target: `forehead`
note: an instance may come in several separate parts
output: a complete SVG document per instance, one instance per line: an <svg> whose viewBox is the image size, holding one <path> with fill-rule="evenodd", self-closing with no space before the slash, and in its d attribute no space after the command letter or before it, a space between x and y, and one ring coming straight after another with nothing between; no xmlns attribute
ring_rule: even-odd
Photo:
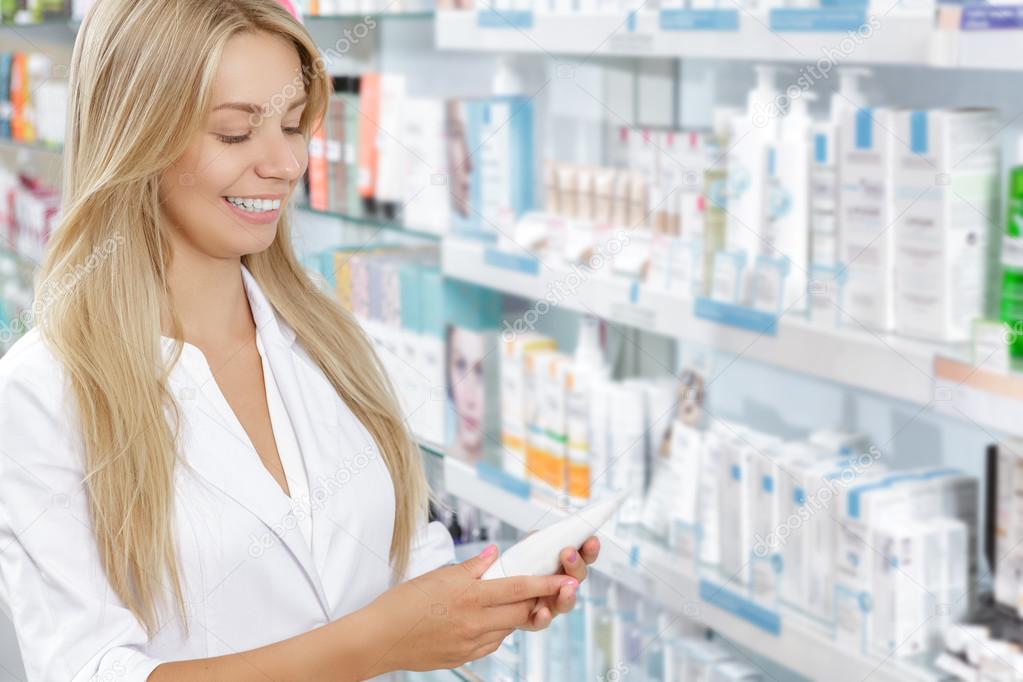
<svg viewBox="0 0 1023 682"><path fill-rule="evenodd" d="M299 98L304 92L301 75L301 61L296 47L285 38L264 33L247 33L233 36L226 46L214 80L213 106L229 101L253 103L261 106L276 101L289 101Z"/></svg>

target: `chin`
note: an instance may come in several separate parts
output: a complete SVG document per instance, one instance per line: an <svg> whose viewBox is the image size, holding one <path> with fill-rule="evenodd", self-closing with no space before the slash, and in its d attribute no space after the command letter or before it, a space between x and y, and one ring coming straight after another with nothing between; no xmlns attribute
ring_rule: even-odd
<svg viewBox="0 0 1023 682"><path fill-rule="evenodd" d="M257 228L248 227L243 235L235 235L235 239L232 239L229 248L232 253L238 256L250 255L260 253L268 249L273 243L277 235L276 225L271 225Z"/></svg>

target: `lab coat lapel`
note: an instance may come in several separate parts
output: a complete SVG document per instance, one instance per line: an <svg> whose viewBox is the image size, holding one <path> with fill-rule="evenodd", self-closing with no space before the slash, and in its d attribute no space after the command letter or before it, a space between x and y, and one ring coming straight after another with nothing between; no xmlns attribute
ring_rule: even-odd
<svg viewBox="0 0 1023 682"><path fill-rule="evenodd" d="M352 414L322 371L294 339L294 331L277 318L275 323L264 326L264 351L273 370L277 385L295 432L306 468L309 484L312 525L312 550L316 567L330 591L333 577L323 573L329 562L332 541L338 532L350 534L365 550L369 551L355 529L331 520L328 509L352 508L349 502L360 494L356 486L347 485L362 468L360 461L370 462L378 458L379 454L371 435ZM375 556L386 565L389 561L387 555ZM334 499L338 495L346 495L346 500Z"/></svg>
<svg viewBox="0 0 1023 682"><path fill-rule="evenodd" d="M330 611L319 574L316 570L311 552L296 522L288 519L294 515L290 503L277 483L262 464L246 438L240 438L234 427L222 417L218 402L223 402L223 408L231 409L213 382L208 382L201 390L204 398L191 407L192 416L201 424L205 420L204 428L196 429L203 435L189 442L185 448L188 465L210 483L261 520L279 541L285 545L303 570L326 616Z"/></svg>
<svg viewBox="0 0 1023 682"><path fill-rule="evenodd" d="M312 518L312 552L317 570L322 571L327 559L333 528L329 520L322 511L324 498L329 497L334 491L329 481L336 478L336 472L329 471L332 454L338 453L338 441L329 442L329 436L338 437L336 426L333 430L322 420L339 398L322 373L309 365L312 361L299 356L297 349L273 345L265 348L268 361L274 370L278 388L292 424L303 458L309 483L310 511Z"/></svg>

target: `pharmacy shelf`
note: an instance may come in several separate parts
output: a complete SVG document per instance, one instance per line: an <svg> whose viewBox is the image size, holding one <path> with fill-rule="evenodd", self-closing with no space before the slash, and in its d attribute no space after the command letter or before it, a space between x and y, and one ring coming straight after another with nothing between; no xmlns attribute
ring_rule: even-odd
<svg viewBox="0 0 1023 682"><path fill-rule="evenodd" d="M926 666L901 660L860 655L838 646L817 628L781 615L776 633L769 632L753 622L740 616L742 607L726 610L701 598L701 580L680 567L681 559L652 544L601 531L601 555L593 569L657 602L665 608L701 623L734 643L811 679L827 679L831 682L861 682L868 678L873 682L935 682L946 677ZM457 460L445 458L445 491L524 532L544 527L564 516L563 510L480 477L475 469ZM720 592L709 595L717 602Z"/></svg>
<svg viewBox="0 0 1023 682"><path fill-rule="evenodd" d="M792 62L813 64L830 59L843 63L949 66L954 64L947 34L933 29L931 17L901 17L888 14L865 29L867 37L858 42L849 37L849 30L816 31L802 30L774 30L771 18L738 11L722 12L640 11L630 17L618 15L578 14L539 14L527 11L496 10L482 11L438 11L435 23L436 44L439 49L496 52L518 52L592 56L671 57ZM687 26L686 30L672 30L669 26ZM862 25L862 21L853 21L849 28Z"/></svg>
<svg viewBox="0 0 1023 682"><path fill-rule="evenodd" d="M531 300L555 301L555 306L598 316L606 320L684 341L699 343L745 358L924 406L934 399L933 364L940 348L888 335L879 335L863 330L831 330L812 325L800 312L779 318L774 333L732 326L696 315L692 300L597 272L587 274L575 286L572 271L553 269L526 255L508 256L493 247L467 239L445 238L442 243L442 265L445 276Z"/></svg>

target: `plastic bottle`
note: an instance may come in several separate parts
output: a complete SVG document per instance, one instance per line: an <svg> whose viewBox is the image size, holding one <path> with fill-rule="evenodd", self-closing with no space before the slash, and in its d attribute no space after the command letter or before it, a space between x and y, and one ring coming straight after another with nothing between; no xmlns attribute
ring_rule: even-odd
<svg viewBox="0 0 1023 682"><path fill-rule="evenodd" d="M485 580L516 576L533 576L554 575L560 568L560 551L566 547L579 547L604 524L609 521L625 500L625 495L620 494L588 506L552 525L525 538L501 554L497 560L481 577Z"/></svg>
<svg viewBox="0 0 1023 682"><path fill-rule="evenodd" d="M783 308L788 309L799 304L805 305L806 277L809 253L810 131L814 123L808 112L809 103L816 99L813 93L805 92L791 100L789 110L782 120L778 142L772 145L773 159L769 159L769 171L773 171L767 201L767 221L766 238L775 248L765 250L768 256L784 258L789 266L781 302Z"/></svg>
<svg viewBox="0 0 1023 682"><path fill-rule="evenodd" d="M755 68L757 81L747 98L747 110L734 120L734 140L728 154L728 192L727 251L747 253L747 263L759 252L766 218L766 193L767 145L776 139L780 114L776 84L777 67L759 64ZM752 285L750 272L744 272L741 278L740 301L749 305Z"/></svg>

